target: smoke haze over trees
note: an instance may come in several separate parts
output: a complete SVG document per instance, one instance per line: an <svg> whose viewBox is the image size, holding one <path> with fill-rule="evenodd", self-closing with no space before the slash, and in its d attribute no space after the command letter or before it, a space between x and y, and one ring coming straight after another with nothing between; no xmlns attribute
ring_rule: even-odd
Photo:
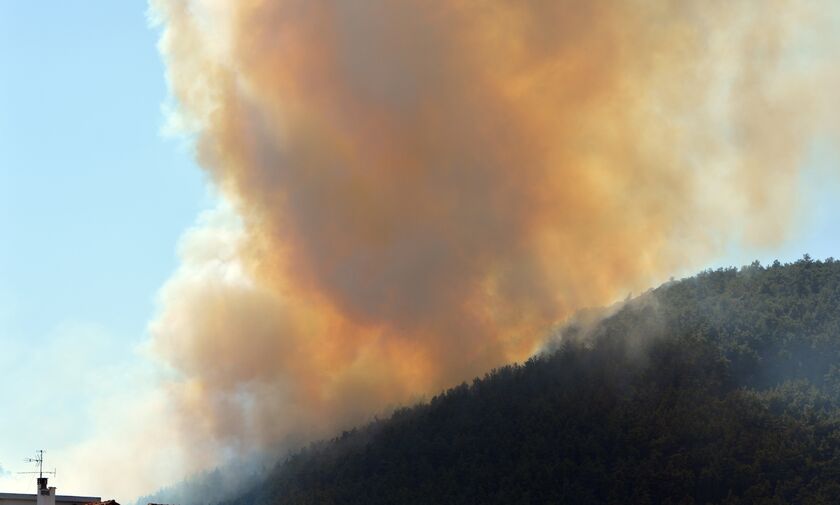
<svg viewBox="0 0 840 505"><path fill-rule="evenodd" d="M398 410L392 417L309 447L280 462L267 479L227 505L501 503L834 503L840 488L840 261L815 261L807 256L794 264L721 269L667 284L630 301L599 322L567 326L558 335L551 349L521 365L504 366L469 384L453 387L424 404Z"/></svg>

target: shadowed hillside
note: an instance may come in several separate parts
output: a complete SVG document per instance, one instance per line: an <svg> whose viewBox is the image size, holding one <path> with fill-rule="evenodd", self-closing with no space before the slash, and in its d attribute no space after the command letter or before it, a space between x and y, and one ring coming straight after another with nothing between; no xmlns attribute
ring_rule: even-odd
<svg viewBox="0 0 840 505"><path fill-rule="evenodd" d="M470 383L457 386L421 405L396 411L391 417L298 452L277 465L263 484L231 501L229 505L332 504L723 503L833 503L840 492L840 261L814 261L807 256L793 264L715 270L659 287L598 318L587 317L560 330L544 354L521 365L506 366Z"/></svg>

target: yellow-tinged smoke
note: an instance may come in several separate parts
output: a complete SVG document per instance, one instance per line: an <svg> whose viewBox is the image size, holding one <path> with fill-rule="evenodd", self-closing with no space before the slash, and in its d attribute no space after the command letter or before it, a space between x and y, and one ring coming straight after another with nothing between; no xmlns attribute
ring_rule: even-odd
<svg viewBox="0 0 840 505"><path fill-rule="evenodd" d="M426 394L532 352L546 331L578 308L606 303L705 260L733 240L767 244L780 238L796 207L798 171L824 109L818 97L830 72L801 51L819 21L819 5L790 1L500 0L156 0L152 10L164 25L161 47L177 109L171 121L195 136L198 158L231 207L206 217L184 240L182 268L162 291L161 312L151 326L155 351L178 373L171 390L192 436L245 447L276 441L293 434L315 435L416 395Z"/></svg>

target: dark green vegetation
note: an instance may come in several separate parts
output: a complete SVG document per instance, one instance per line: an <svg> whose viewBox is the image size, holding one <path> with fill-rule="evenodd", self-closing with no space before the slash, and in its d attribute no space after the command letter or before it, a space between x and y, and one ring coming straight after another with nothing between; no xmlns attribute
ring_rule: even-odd
<svg viewBox="0 0 840 505"><path fill-rule="evenodd" d="M263 484L233 500L229 505L336 504L759 503L835 503L840 497L840 261L813 261L807 256L794 264L711 271L652 290L592 324L573 324L560 331L552 350L521 365L506 366L472 382L449 390L425 404L399 410L392 417L300 451L276 466Z"/></svg>

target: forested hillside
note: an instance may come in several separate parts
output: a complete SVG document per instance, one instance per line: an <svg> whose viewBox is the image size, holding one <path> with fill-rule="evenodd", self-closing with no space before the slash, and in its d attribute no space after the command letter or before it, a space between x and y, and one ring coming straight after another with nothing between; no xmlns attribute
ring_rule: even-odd
<svg viewBox="0 0 840 505"><path fill-rule="evenodd" d="M507 366L441 394L425 404L399 410L392 417L300 451L279 463L264 483L232 501L228 505L367 504L721 503L835 503L840 497L840 261L814 261L807 256L793 264L707 271L689 279L669 283L630 301L590 324L571 324L560 331L545 353L521 365Z"/></svg>

